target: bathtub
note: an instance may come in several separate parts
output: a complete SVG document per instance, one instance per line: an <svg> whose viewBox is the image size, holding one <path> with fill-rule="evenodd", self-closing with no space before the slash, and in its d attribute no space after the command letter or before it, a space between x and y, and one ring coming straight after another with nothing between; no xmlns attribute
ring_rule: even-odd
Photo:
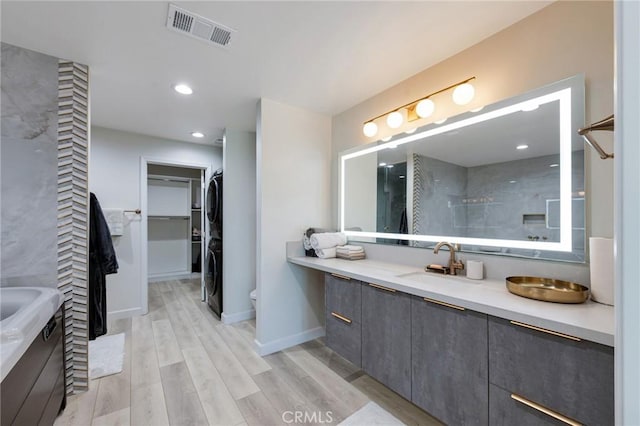
<svg viewBox="0 0 640 426"><path fill-rule="evenodd" d="M42 331L52 316L57 312L64 300L64 295L56 289L41 287L0 287L0 358L1 382L5 378L27 350L33 341Z"/></svg>

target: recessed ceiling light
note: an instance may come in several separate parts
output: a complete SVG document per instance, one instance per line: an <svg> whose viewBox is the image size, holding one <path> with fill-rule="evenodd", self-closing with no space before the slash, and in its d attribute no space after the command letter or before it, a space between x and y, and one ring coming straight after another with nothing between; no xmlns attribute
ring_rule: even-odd
<svg viewBox="0 0 640 426"><path fill-rule="evenodd" d="M550 164L549 167L559 167L559 164L555 163L554 164Z"/></svg>
<svg viewBox="0 0 640 426"><path fill-rule="evenodd" d="M189 95L193 93L193 92L192 88L185 84L178 84L174 86L174 90L179 93L185 95Z"/></svg>
<svg viewBox="0 0 640 426"><path fill-rule="evenodd" d="M192 132L191 135L196 138L203 138L205 135L201 132L195 131L197 132Z"/></svg>
<svg viewBox="0 0 640 426"><path fill-rule="evenodd" d="M406 177L404 175L400 175L399 177L400 179L404 179Z"/></svg>
<svg viewBox="0 0 640 426"><path fill-rule="evenodd" d="M517 182L516 180L512 180L508 182L511 184L513 184Z"/></svg>
<svg viewBox="0 0 640 426"><path fill-rule="evenodd" d="M395 166L391 164L386 166L388 168L392 168Z"/></svg>
<svg viewBox="0 0 640 426"><path fill-rule="evenodd" d="M521 150L527 149L529 146L525 144L521 144L523 145L518 145L516 148L516 149Z"/></svg>
<svg viewBox="0 0 640 426"><path fill-rule="evenodd" d="M378 164L380 165L378 166L382 167L386 166L386 163L382 162Z"/></svg>

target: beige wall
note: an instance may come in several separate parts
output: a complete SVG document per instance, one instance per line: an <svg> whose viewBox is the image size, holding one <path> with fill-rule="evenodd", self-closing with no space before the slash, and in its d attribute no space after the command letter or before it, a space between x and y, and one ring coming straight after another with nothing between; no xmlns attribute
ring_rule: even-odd
<svg viewBox="0 0 640 426"><path fill-rule="evenodd" d="M361 131L363 122L384 112L471 76L475 76L476 99L466 107L458 107L444 97L436 99L438 110L430 119L412 123L424 124L518 94L582 72L586 80L586 121L590 123L613 113L613 69L614 59L613 2L565 2L555 3L462 52L402 82L333 118L332 127L333 171L333 197L332 214L334 225L338 226L338 155L343 150L372 142L376 138L366 138ZM613 160L600 160L593 150L588 149L586 164L586 186L589 199L587 210L588 235L613 237ZM594 134L608 152L612 150L613 137L611 132L599 132ZM429 43L416 44L416 54L429 47ZM378 137L383 137L385 125L381 125Z"/></svg>

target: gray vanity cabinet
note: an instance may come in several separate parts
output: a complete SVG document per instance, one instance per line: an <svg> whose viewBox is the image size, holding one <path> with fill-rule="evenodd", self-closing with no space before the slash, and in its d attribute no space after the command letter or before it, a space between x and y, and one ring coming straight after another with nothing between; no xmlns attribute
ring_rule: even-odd
<svg viewBox="0 0 640 426"><path fill-rule="evenodd" d="M587 425L614 425L614 369L613 348L583 340L573 340L568 336L563 337L538 329L532 329L526 324L516 323L493 317L489 317L489 379L492 384L500 388L510 396L507 398L496 390L492 394L490 414L491 423L500 424L499 419L506 415L514 415L516 404L527 405L540 413L548 410Z"/></svg>
<svg viewBox="0 0 640 426"><path fill-rule="evenodd" d="M325 296L326 318L325 325L327 346L357 366L361 367L361 281L338 275L325 274Z"/></svg>
<svg viewBox="0 0 640 426"><path fill-rule="evenodd" d="M486 425L488 421L488 358L487 315L450 305L444 305L418 297L413 297L411 305L412 325L412 402L443 422L452 425Z"/></svg>
<svg viewBox="0 0 640 426"><path fill-rule="evenodd" d="M411 296L406 294L372 284L362 283L362 367L365 372L388 387L407 399L411 399Z"/></svg>

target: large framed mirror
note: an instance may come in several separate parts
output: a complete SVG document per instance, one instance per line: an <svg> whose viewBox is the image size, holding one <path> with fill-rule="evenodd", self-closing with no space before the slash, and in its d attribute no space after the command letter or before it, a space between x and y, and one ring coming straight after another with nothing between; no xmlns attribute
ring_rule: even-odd
<svg viewBox="0 0 640 426"><path fill-rule="evenodd" d="M578 75L493 104L450 118L441 124L431 123L417 129L414 133L397 135L390 140L358 147L340 154L340 227L352 240L430 247L441 240L461 244L462 250L533 258L580 262L585 260L584 144L577 130L584 125L584 75Z"/></svg>

